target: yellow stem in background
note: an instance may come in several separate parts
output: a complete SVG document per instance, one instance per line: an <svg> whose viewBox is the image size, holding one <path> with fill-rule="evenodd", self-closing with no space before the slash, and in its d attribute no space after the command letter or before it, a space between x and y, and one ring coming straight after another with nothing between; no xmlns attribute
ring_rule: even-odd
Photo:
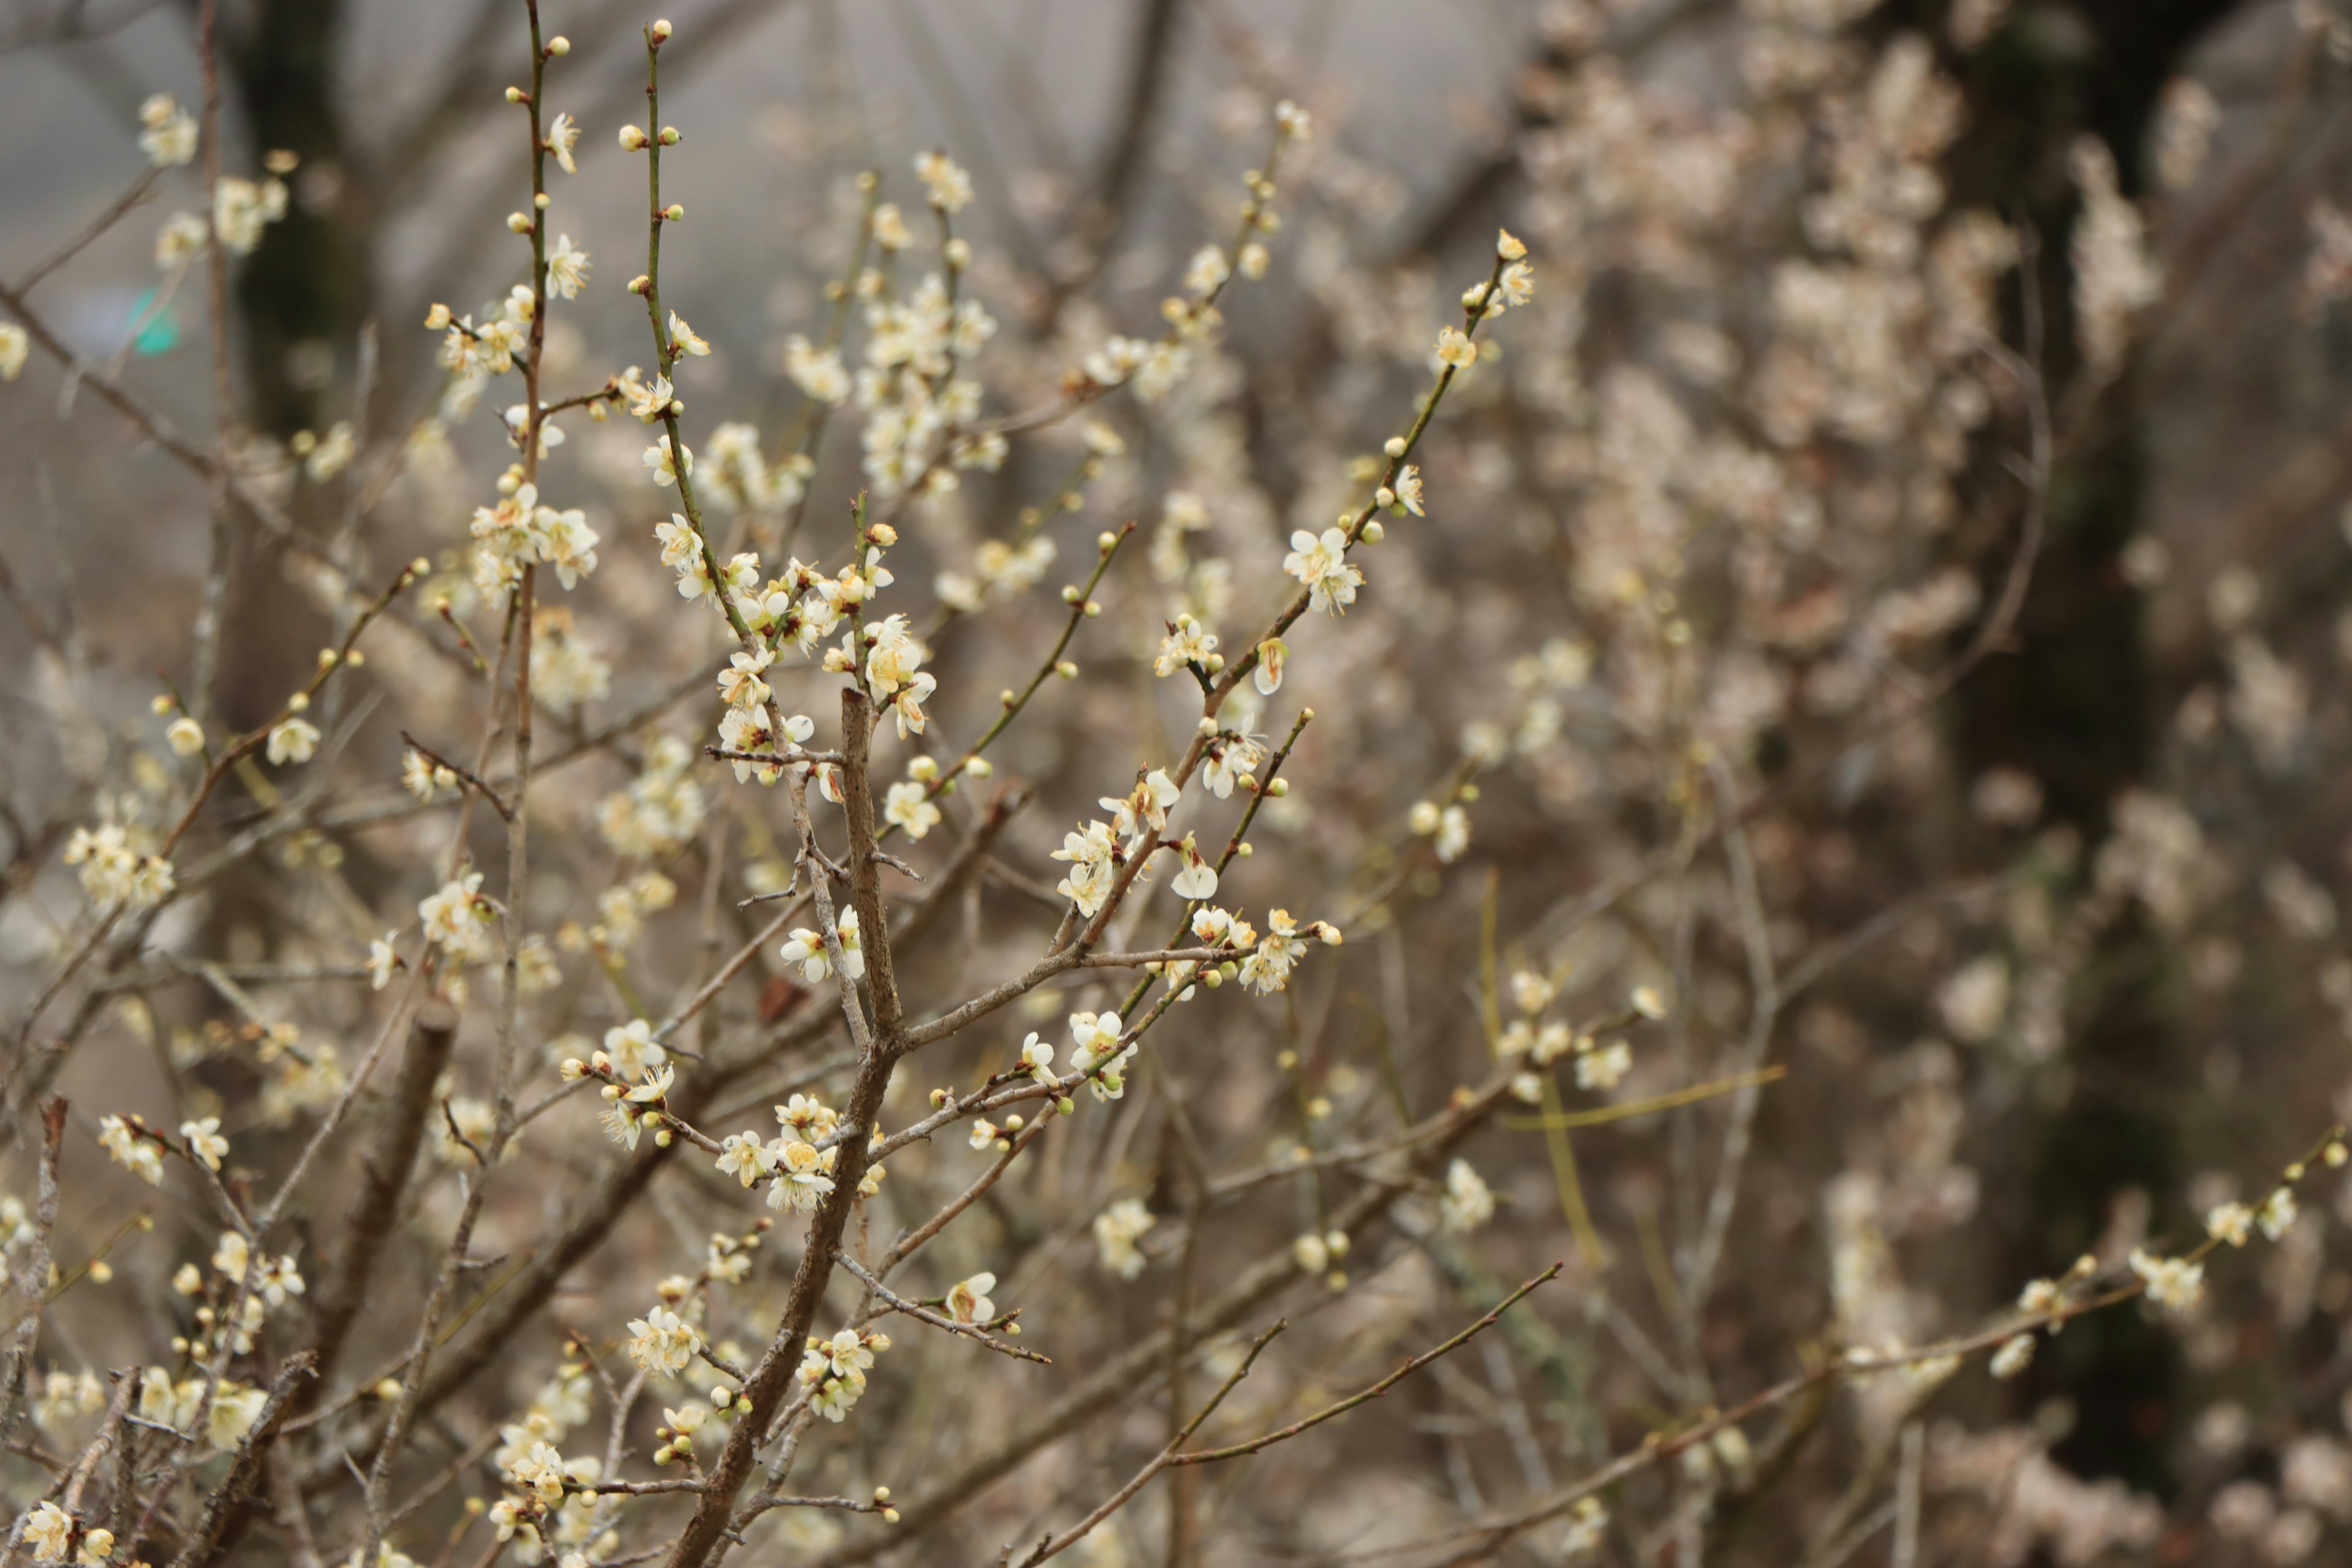
<svg viewBox="0 0 2352 1568"><path fill-rule="evenodd" d="M1610 1258L1593 1224L1582 1193L1580 1180L1570 1142L1556 1079L1549 1072L1541 1076L1544 1129L1562 1207L1571 1227L1584 1266L1597 1274L1608 1268Z"/></svg>
<svg viewBox="0 0 2352 1568"><path fill-rule="evenodd" d="M1504 1118L1504 1125L1513 1130L1565 1129L1601 1125L1692 1104L1749 1087L1769 1085L1787 1076L1786 1066L1773 1066L1654 1097L1581 1111Z"/></svg>

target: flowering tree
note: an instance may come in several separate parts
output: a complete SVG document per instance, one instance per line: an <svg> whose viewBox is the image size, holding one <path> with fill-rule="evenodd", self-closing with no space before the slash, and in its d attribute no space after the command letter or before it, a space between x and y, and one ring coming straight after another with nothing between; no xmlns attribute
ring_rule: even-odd
<svg viewBox="0 0 2352 1568"><path fill-rule="evenodd" d="M1999 7L1958 6L1943 37L1864 32L1861 5L1754 3L1721 22L1711 99L1649 68L1650 28L1576 2L1548 7L1506 222L1433 266L1372 260L1360 222L1381 179L1297 104L1310 79L1222 13L1234 140L1181 169L1214 199L1150 327L1108 285L1126 215L1092 210L1039 270L988 252L975 177L944 150L840 180L817 310L774 346L782 420L708 418L735 343L662 269L691 236L660 76L688 35L643 27L644 121L599 132L643 173L643 268L590 250L571 46L528 0L499 8L507 137L529 155L499 297L425 316L441 372L422 413L372 408L277 443L239 422L230 279L299 206L290 154L232 174L217 107L146 102L130 192L0 300L0 375L26 381L33 352L194 482L203 565L141 718L95 679L88 634L7 581L48 683L50 781L10 809L12 907L48 922L7 1020L5 1400L14 1560L162 1562L709 1563L736 1549L844 1566L902 1551L1213 1561L1254 1540L1309 1558L1845 1561L1885 1530L1897 1563L1934 1539L2004 1562L2146 1552L2166 1525L2157 1499L2053 1464L2049 1432L1998 1420L2008 1388L2063 1387L2077 1319L2226 1330L2206 1268L2261 1237L2311 1305L2322 1258L2296 1198L2347 1157L2326 1107L2299 1105L2197 1193L2141 1191L2094 1235L2031 1236L1981 1146L2066 1082L2075 993L2119 950L2193 952L2218 1006L2232 881L2192 804L2313 755L2304 681L2217 579L2229 674L2182 704L2182 735L2233 724L2247 756L2184 758L2180 789L2103 799L2095 847L2018 765L1964 773L1944 701L2013 652L2074 463L2123 403L2168 277L2146 203L2096 138L2069 149L2070 232L1951 196L1964 65L2002 26ZM203 199L159 226L160 289L208 295L214 429L195 437L52 322L34 287L180 184ZM2294 1415L2278 1492L2210 1467L2182 1517L2292 1562L2352 1508L2352 1451ZM224 672L235 584L262 546L317 650L258 707ZM2219 110L2186 79L2166 99L2162 182L2194 186ZM2285 858L2244 884L2290 930L2333 932L2333 896ZM2316 212L2305 309L2352 290L2341 214ZM1273 354L1236 330L1256 294L1318 323ZM1970 823L1959 875L1913 818ZM602 310L638 345L604 363L582 346Z"/></svg>

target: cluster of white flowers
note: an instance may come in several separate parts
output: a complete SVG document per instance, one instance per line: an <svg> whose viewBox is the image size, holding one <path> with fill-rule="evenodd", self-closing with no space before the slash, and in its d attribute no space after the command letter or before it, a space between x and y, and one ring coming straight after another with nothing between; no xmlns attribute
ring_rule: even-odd
<svg viewBox="0 0 2352 1568"><path fill-rule="evenodd" d="M171 94L156 93L144 100L138 114L142 126L138 144L156 168L181 166L192 163L197 151L199 132L196 121Z"/></svg>
<svg viewBox="0 0 2352 1568"><path fill-rule="evenodd" d="M38 1394L32 1405L34 1422L45 1432L59 1434L68 1423L104 1409L108 1395L106 1384L89 1369L75 1373L53 1366L40 1382Z"/></svg>
<svg viewBox="0 0 2352 1568"><path fill-rule="evenodd" d="M663 736L647 747L643 770L628 788L605 797L598 808L598 825L606 842L617 854L641 859L656 859L673 853L692 840L704 823L707 808L702 791L689 775L695 760L691 748L676 737Z"/></svg>
<svg viewBox="0 0 2352 1568"><path fill-rule="evenodd" d="M268 226L283 218L288 208L288 187L276 177L256 182L234 176L223 176L216 184L212 221L222 246L235 255L245 256L256 249Z"/></svg>
<svg viewBox="0 0 2352 1568"><path fill-rule="evenodd" d="M2203 1265L2176 1258L2164 1258L2136 1247L2129 1255L2130 1268L2144 1281L2148 1297L2166 1308L2183 1313L2194 1310L2203 1298L2204 1274Z"/></svg>
<svg viewBox="0 0 2352 1568"><path fill-rule="evenodd" d="M810 1392L810 1407L828 1420L836 1423L843 1421L866 1389L866 1370L874 1364L876 1353L888 1350L890 1342L887 1334L845 1327L828 1339L810 1335L796 1376Z"/></svg>
<svg viewBox="0 0 2352 1568"><path fill-rule="evenodd" d="M2219 1205L2207 1215L2208 1235L2235 1248L2246 1246L2253 1230L2258 1227L2268 1240L2278 1241L2292 1228L2300 1212L2292 1189L2282 1184L2268 1194L2258 1206L2231 1202Z"/></svg>
<svg viewBox="0 0 2352 1568"><path fill-rule="evenodd" d="M1465 1160L1455 1159L1449 1164L1439 1201L1441 1222L1446 1230L1460 1233L1475 1231L1493 1217L1496 1205L1492 1193L1478 1173Z"/></svg>
<svg viewBox="0 0 2352 1568"><path fill-rule="evenodd" d="M280 1308L305 1293L306 1283L292 1256L254 1258L246 1237L234 1230L224 1232L211 1258L211 1266L233 1289L246 1288L271 1308Z"/></svg>
<svg viewBox="0 0 2352 1568"><path fill-rule="evenodd" d="M1099 911L1112 890L1122 854L1111 826L1097 820L1066 835L1062 848L1053 851L1051 858L1070 863L1071 870L1056 884L1056 893L1072 901L1080 915L1090 919Z"/></svg>
<svg viewBox="0 0 2352 1568"><path fill-rule="evenodd" d="M674 1378L691 1365L703 1343L699 1331L667 1305L658 1305L649 1311L646 1318L633 1321L628 1325L631 1336L625 1348L632 1360L649 1372Z"/></svg>
<svg viewBox="0 0 2352 1568"><path fill-rule="evenodd" d="M882 273L869 270L858 282L868 332L864 362L847 390L866 416L862 437L865 470L876 495L887 499L915 489L936 496L955 489L957 468L993 468L1003 459L1006 445L994 432L967 438L963 432L980 415L981 384L960 374L997 331L996 320L975 300L957 297L962 259L970 255L964 241L950 240L947 246L948 276L930 273L905 298L891 297ZM797 344L787 351L787 368L808 395L829 405L843 402L845 372L835 353ZM970 189L966 175L945 159L931 153L919 161L940 213L953 212L939 193ZM898 237L877 212L876 234L886 244Z"/></svg>
<svg viewBox="0 0 2352 1568"><path fill-rule="evenodd" d="M2136 206L2118 192L2114 158L2103 143L2088 136L2076 143L2070 162L2084 204L2071 243L2078 337L2085 362L2094 375L2108 378L2119 369L2135 318L2162 296L2162 270L2147 254L2144 219Z"/></svg>
<svg viewBox="0 0 2352 1568"><path fill-rule="evenodd" d="M486 596L505 592L519 581L523 566L542 563L551 565L567 590L596 568L599 535L587 526L584 509L558 510L540 503L538 489L510 469L511 489L501 484L502 497L495 505L476 508L470 527L474 540L473 570L477 589Z"/></svg>
<svg viewBox="0 0 2352 1568"><path fill-rule="evenodd" d="M761 450L757 427L744 422L728 422L714 427L705 447L706 463L696 478L698 497L724 510L773 513L797 506L804 497L807 479L814 473L814 462L803 453L794 453L772 465Z"/></svg>
<svg viewBox="0 0 2352 1568"><path fill-rule="evenodd" d="M1320 535L1301 529L1291 536L1291 552L1283 562L1284 570L1308 588L1311 609L1337 616L1355 602L1356 589L1365 582L1363 574L1347 558L1350 537L1344 526L1325 529Z"/></svg>
<svg viewBox="0 0 2352 1568"><path fill-rule="evenodd" d="M471 871L462 874L420 901L416 909L427 942L439 948L451 961L460 963L485 962L490 951L489 940L497 905L479 890L484 879L482 872Z"/></svg>
<svg viewBox="0 0 2352 1568"><path fill-rule="evenodd" d="M1102 1267L1121 1279L1133 1279L1141 1273L1147 1262L1138 1244L1158 1222L1140 1198L1125 1198L1113 1203L1095 1217L1092 1228Z"/></svg>
<svg viewBox="0 0 2352 1568"><path fill-rule="evenodd" d="M516 355L525 350L538 302L529 285L518 284L498 303L483 307L479 327L471 314L455 316L445 304L433 303L424 322L427 330L444 332L438 363L454 374L440 404L443 419L460 419L473 409L491 377L512 371Z"/></svg>
<svg viewBox="0 0 2352 1568"><path fill-rule="evenodd" d="M735 1133L723 1140L716 1164L722 1174L734 1176L744 1189L768 1182L768 1207L797 1213L812 1212L836 1185L833 1175L840 1155L837 1143L819 1148L841 1130L839 1115L811 1096L794 1095L788 1104L773 1108L783 1133L763 1143L755 1132ZM860 1184L861 1196L878 1191L882 1169L869 1165Z"/></svg>
<svg viewBox="0 0 2352 1568"><path fill-rule="evenodd" d="M208 1382L201 1373L175 1381L164 1367L149 1365L141 1373L135 1409L143 1419L185 1432L203 1407ZM203 1437L215 1451L233 1450L255 1424L267 1402L266 1391L231 1380L224 1380L212 1389L212 1404Z"/></svg>
<svg viewBox="0 0 2352 1568"><path fill-rule="evenodd" d="M541 605L534 613L530 658L530 680L534 698L557 709L579 711L585 704L604 699L609 692L611 667L576 630L572 611L564 605Z"/></svg>
<svg viewBox="0 0 2352 1568"><path fill-rule="evenodd" d="M571 1385L585 1384L574 1372L560 1373L521 1422L502 1428L503 1444L492 1458L509 1480L510 1489L487 1511L499 1541L514 1542L510 1549L520 1563L540 1563L551 1549L562 1552L562 1562L586 1561L586 1551L606 1553L618 1542L599 1505L595 1489L604 1474L603 1461L593 1455L566 1458L557 1445L569 1428L586 1415L584 1385L574 1394Z"/></svg>
<svg viewBox="0 0 2352 1568"><path fill-rule="evenodd" d="M42 1501L22 1518L18 1531L20 1540L31 1548L34 1561L95 1564L108 1563L114 1555L115 1535L103 1527L85 1528L78 1519L54 1501Z"/></svg>
<svg viewBox="0 0 2352 1568"><path fill-rule="evenodd" d="M150 1184L160 1184L163 1175L162 1156L164 1149L160 1138L136 1116L108 1115L100 1120L100 1142L115 1163Z"/></svg>
<svg viewBox="0 0 2352 1568"><path fill-rule="evenodd" d="M160 855L145 852L131 828L110 822L96 828L76 827L62 858L66 864L79 867L79 880L92 902L103 908L126 904L138 909L152 909L172 895L176 885L173 864Z"/></svg>

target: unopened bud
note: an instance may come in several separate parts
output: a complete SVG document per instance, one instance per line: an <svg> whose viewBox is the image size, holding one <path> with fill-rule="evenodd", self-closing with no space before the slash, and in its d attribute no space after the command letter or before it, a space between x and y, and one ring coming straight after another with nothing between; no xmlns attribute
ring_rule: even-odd
<svg viewBox="0 0 2352 1568"><path fill-rule="evenodd" d="M650 30L653 41L657 45L667 40L673 34L672 25L667 18L656 20Z"/></svg>
<svg viewBox="0 0 2352 1568"><path fill-rule="evenodd" d="M682 135L675 126L664 126L659 132L659 142L664 146L675 146L682 140Z"/></svg>
<svg viewBox="0 0 2352 1568"><path fill-rule="evenodd" d="M546 46L546 51L549 56L561 58L568 55L572 46L567 37L559 35L549 40Z"/></svg>
<svg viewBox="0 0 2352 1568"><path fill-rule="evenodd" d="M518 235L528 235L533 227L532 219L523 212L518 211L509 214L506 224L512 232Z"/></svg>

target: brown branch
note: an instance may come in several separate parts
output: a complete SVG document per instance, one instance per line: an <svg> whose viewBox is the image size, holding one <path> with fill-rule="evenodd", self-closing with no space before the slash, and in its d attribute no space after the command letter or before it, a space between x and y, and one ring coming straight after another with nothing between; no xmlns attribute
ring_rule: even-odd
<svg viewBox="0 0 2352 1568"><path fill-rule="evenodd" d="M46 258L35 265L15 286L18 295L28 294L41 281L66 264L113 227L116 223L148 198L161 171L151 163L130 187L88 226Z"/></svg>
<svg viewBox="0 0 2352 1568"><path fill-rule="evenodd" d="M891 938L878 876L878 841L872 794L870 751L875 721L871 704L863 691L850 684L842 692L844 812L848 829L851 896L857 911L866 963L865 980L874 1010L877 1048L893 1055L903 1012L894 972Z"/></svg>
<svg viewBox="0 0 2352 1568"><path fill-rule="evenodd" d="M274 1381L262 1411L239 1443L228 1475L210 1492L200 1521L171 1568L208 1568L231 1543L231 1522L244 1516L258 1482L266 1459L298 1386L315 1375L315 1360L307 1351L289 1359Z"/></svg>
<svg viewBox="0 0 2352 1568"><path fill-rule="evenodd" d="M1379 1397L1412 1373L1451 1352L1496 1323L1511 1306L1559 1274L1565 1264L1557 1261L1543 1273L1525 1282L1484 1316L1450 1339L1407 1362L1372 1385L1288 1426L1247 1441L1219 1448L1178 1454L1169 1463L1181 1466L1215 1462L1252 1454L1291 1437Z"/></svg>
<svg viewBox="0 0 2352 1568"><path fill-rule="evenodd" d="M1012 1344L982 1331L978 1325L958 1321L893 1293L845 1251L836 1251L836 1261L860 1280L889 1310L912 1318L950 1333L972 1340L1002 1354L1044 1365L1053 1365L1051 1358Z"/></svg>
<svg viewBox="0 0 2352 1568"><path fill-rule="evenodd" d="M1149 1386L1163 1371L1172 1329L1165 1327L1135 1343L1050 1404L1030 1409L991 1447L939 1474L905 1500L893 1500L902 1517L895 1534L845 1544L815 1560L811 1568L845 1568L870 1561L896 1541L925 1529L1037 1452ZM1508 1096L1508 1075L1499 1075L1450 1113L1453 1124L1401 1173L1370 1183L1332 1215L1332 1226L1354 1236L1381 1220L1395 1203L1422 1181ZM1228 1331L1306 1274L1287 1247L1261 1259L1196 1311L1189 1327L1190 1337L1201 1343Z"/></svg>
<svg viewBox="0 0 2352 1568"><path fill-rule="evenodd" d="M11 1330L5 1382L0 1382L0 1442L13 1436L20 1400L37 1336L41 1312L47 1302L52 1268L52 1247L58 1205L58 1170L69 1102L60 1095L45 1101L41 1107L44 1143L39 1168L34 1237L26 1253L16 1285L27 1304L24 1316Z"/></svg>
<svg viewBox="0 0 2352 1568"><path fill-rule="evenodd" d="M340 1358L350 1330L366 1299L373 1270L392 1233L395 1213L422 1139L436 1085L453 1048L458 1019L445 1002L426 1002L415 1017L386 1112L361 1161L359 1185L341 1224L340 1247L323 1270L316 1291L311 1351L319 1378L301 1403L324 1384Z"/></svg>
<svg viewBox="0 0 2352 1568"><path fill-rule="evenodd" d="M1177 1453L1248 1373L1267 1345L1287 1327L1286 1320L1279 1320L1258 1335L1239 1364L1198 1412L1174 1433L1165 1447L1120 1489L1065 1533L1042 1540L1023 1562L1022 1568L1033 1568L1074 1545L1140 1490L1156 1475L1178 1461Z"/></svg>

